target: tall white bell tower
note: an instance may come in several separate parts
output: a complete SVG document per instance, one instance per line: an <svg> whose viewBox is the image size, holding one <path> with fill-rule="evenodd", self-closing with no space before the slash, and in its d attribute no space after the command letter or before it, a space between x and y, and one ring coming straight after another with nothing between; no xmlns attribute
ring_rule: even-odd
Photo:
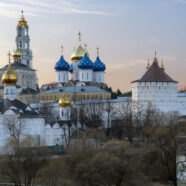
<svg viewBox="0 0 186 186"><path fill-rule="evenodd" d="M31 69L32 67L32 51L30 49L30 44L29 31L29 27L26 20L25 19L23 14L23 10L22 12L22 15L18 23L17 28L16 45L16 49L21 52L21 63L30 67Z"/></svg>

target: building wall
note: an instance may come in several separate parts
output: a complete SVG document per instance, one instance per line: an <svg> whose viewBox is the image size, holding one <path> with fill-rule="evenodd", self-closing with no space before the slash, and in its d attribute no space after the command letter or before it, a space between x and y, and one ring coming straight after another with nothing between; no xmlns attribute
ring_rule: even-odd
<svg viewBox="0 0 186 186"><path fill-rule="evenodd" d="M79 80L85 82L89 82L93 81L93 70L91 70L85 69L87 70L84 69L80 69L79 72Z"/></svg>
<svg viewBox="0 0 186 186"><path fill-rule="evenodd" d="M98 72L100 71L96 72L93 72L93 81L101 83L104 83L104 72L102 71Z"/></svg>

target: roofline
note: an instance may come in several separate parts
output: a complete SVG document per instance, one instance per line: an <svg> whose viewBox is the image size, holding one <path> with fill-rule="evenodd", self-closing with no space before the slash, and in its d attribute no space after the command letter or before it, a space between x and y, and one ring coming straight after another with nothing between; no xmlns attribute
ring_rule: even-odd
<svg viewBox="0 0 186 186"><path fill-rule="evenodd" d="M141 82L168 82L177 83L179 82L174 80L170 81L143 81L139 80L135 80L130 83Z"/></svg>

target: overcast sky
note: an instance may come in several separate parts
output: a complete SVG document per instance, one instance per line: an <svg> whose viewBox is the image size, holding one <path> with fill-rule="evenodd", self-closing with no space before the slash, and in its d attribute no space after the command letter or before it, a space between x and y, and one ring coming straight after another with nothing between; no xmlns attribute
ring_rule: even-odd
<svg viewBox="0 0 186 186"><path fill-rule="evenodd" d="M166 71L171 77L179 82L179 87L186 86L186 0L54 0L0 0L0 68L8 63L7 56L8 50L13 50L15 47L16 25L21 15L20 11L24 10L25 17L28 22L30 29L31 48L33 51L33 65L37 72L40 84L50 82L56 81L54 66L55 62L60 58L61 52L60 46L64 45L64 57L71 64L70 57L74 47L78 45L78 32L81 31L82 35L82 43L86 42L88 46L88 51L92 60L95 61L96 55L96 47L100 46L100 58L106 64L107 68L105 75L107 84L115 89L119 88L123 91L127 91L131 89L130 82L138 78L144 72L148 57L152 62L156 50L159 61L164 60Z"/></svg>

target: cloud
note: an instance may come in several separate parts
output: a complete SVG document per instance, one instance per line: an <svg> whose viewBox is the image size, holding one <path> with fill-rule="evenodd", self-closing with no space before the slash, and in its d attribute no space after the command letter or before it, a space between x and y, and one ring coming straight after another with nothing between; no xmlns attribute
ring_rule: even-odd
<svg viewBox="0 0 186 186"><path fill-rule="evenodd" d="M44 12L50 12L58 14L86 14L103 15L109 15L109 14L103 11L91 10L91 8L90 6L86 6L82 5L80 6L79 2L75 2L62 0L60 2L53 4L55 3L47 3L43 1L33 0L13 0L11 1L15 3L16 6L18 2L24 8L30 7L31 6L37 10ZM10 3L6 3L4 4L9 4L10 6ZM33 9L32 10L33 12Z"/></svg>
<svg viewBox="0 0 186 186"><path fill-rule="evenodd" d="M186 4L186 0L172 0L177 3Z"/></svg>

